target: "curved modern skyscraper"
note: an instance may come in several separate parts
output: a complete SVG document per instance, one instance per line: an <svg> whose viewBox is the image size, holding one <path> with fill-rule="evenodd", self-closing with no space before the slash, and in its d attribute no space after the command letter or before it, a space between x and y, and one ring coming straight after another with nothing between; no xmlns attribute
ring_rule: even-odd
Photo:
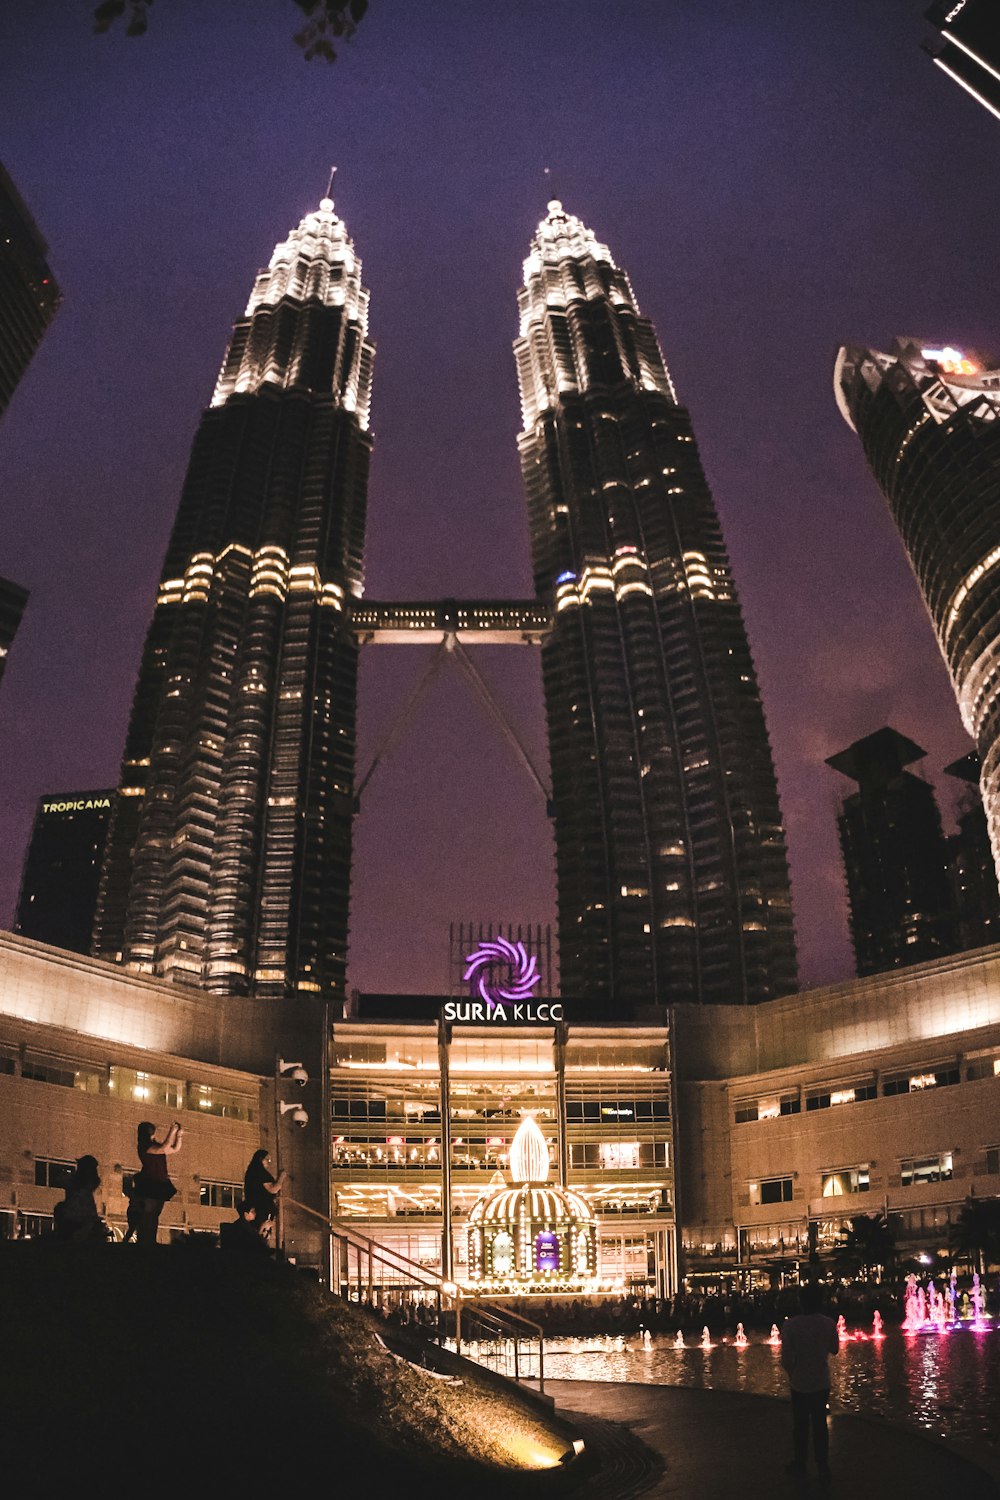
<svg viewBox="0 0 1000 1500"><path fill-rule="evenodd" d="M349 604L362 590L373 348L367 337L368 297L351 240L327 197L277 247L256 282L244 317L236 325L211 404L198 428L143 657L127 740L116 815L110 832L95 932L96 954L223 994L344 993L353 798L357 645L349 623Z"/></svg>
<svg viewBox="0 0 1000 1500"><path fill-rule="evenodd" d="M554 625L543 652L555 829L562 991L624 1016L651 1002L754 1003L796 988L796 968L787 860L774 771L757 681L720 525L702 469L688 412L679 404L651 323L639 313L628 278L588 228L553 200L532 242L519 295L520 335L515 347L524 417L519 445L529 512L536 590L553 603Z"/></svg>
<svg viewBox="0 0 1000 1500"><path fill-rule="evenodd" d="M923 595L952 679L964 725L976 742L982 764L981 785L994 853L1000 869L1000 369L983 368L979 361L954 348L931 348L907 339L897 339L892 354L857 346L842 346L835 362L834 391L843 416L860 438L870 467L887 501Z"/></svg>

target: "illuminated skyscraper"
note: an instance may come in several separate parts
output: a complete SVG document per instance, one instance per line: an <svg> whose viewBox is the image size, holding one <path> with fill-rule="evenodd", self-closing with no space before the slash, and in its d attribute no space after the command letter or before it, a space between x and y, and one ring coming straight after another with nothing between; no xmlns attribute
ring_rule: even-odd
<svg viewBox="0 0 1000 1500"><path fill-rule="evenodd" d="M529 511L536 590L554 603L554 627L543 649L555 829L562 989L620 1016L652 1001L755 1002L795 989L796 967L784 832L760 695L723 538L686 409L679 405L651 324L639 312L627 277L587 227L553 201L534 238L519 295L520 336L515 346L524 418L519 444Z"/></svg>
<svg viewBox="0 0 1000 1500"><path fill-rule="evenodd" d="M213 398L197 432L142 662L104 867L95 933L95 953L223 994L344 993L353 798L357 646L348 621L348 602L362 591L373 347L367 337L368 295L348 231L327 197L276 248L268 268L259 273L244 317L236 324Z"/></svg>
<svg viewBox="0 0 1000 1500"><path fill-rule="evenodd" d="M929 611L955 689L963 722L975 741L982 764L981 786L995 859L1000 858L1000 369L982 369L980 362L953 348L931 348L900 338L891 354L856 346L840 348L834 374L835 395L844 418L857 433L874 476L883 491Z"/></svg>
<svg viewBox="0 0 1000 1500"><path fill-rule="evenodd" d="M47 246L24 202L7 173L0 165L0 416L5 409L61 300L60 292L47 262Z"/></svg>

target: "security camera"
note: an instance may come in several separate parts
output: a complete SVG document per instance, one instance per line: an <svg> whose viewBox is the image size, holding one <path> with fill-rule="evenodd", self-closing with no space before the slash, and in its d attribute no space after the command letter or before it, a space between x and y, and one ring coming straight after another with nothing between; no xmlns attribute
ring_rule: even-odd
<svg viewBox="0 0 1000 1500"><path fill-rule="evenodd" d="M309 1123L309 1116L306 1110L293 1102L281 1102L279 1108L282 1117L290 1113L292 1122L303 1128Z"/></svg>
<svg viewBox="0 0 1000 1500"><path fill-rule="evenodd" d="M278 1062L278 1070L283 1079L298 1082L303 1088L308 1081L309 1075L301 1062L287 1062L279 1057Z"/></svg>

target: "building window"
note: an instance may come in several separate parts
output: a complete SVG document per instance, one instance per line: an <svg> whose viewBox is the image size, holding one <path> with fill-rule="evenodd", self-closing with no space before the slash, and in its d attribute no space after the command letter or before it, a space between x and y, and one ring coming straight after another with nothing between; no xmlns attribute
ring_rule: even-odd
<svg viewBox="0 0 1000 1500"><path fill-rule="evenodd" d="M877 1095L874 1078L859 1083L822 1086L806 1092L806 1105L807 1111L829 1108L851 1103L874 1099Z"/></svg>
<svg viewBox="0 0 1000 1500"><path fill-rule="evenodd" d="M633 1169L640 1167L638 1142L612 1142L600 1144L599 1149L600 1165L602 1169L610 1170Z"/></svg>
<svg viewBox="0 0 1000 1500"><path fill-rule="evenodd" d="M985 1155L985 1169L987 1174L994 1175L1000 1175L1000 1147L987 1148Z"/></svg>
<svg viewBox="0 0 1000 1500"><path fill-rule="evenodd" d="M792 1201L793 1191L793 1181L791 1177L774 1178L760 1182L756 1201L762 1204L774 1204Z"/></svg>
<svg viewBox="0 0 1000 1500"><path fill-rule="evenodd" d="M666 1098L647 1100L623 1099L613 1098L567 1101L566 1118L568 1123L599 1122L607 1125L618 1121L627 1126L635 1121L666 1120L670 1118L669 1103Z"/></svg>
<svg viewBox="0 0 1000 1500"><path fill-rule="evenodd" d="M889 1096L923 1091L931 1088L951 1085L960 1083L960 1070L956 1064L934 1070L888 1075L883 1081L883 1096Z"/></svg>
<svg viewBox="0 0 1000 1500"><path fill-rule="evenodd" d="M200 1207L235 1209L236 1203L242 1196L242 1184L238 1183L203 1179L200 1184L199 1197Z"/></svg>
<svg viewBox="0 0 1000 1500"><path fill-rule="evenodd" d="M44 1082L96 1094L101 1092L104 1075L100 1071L77 1066L71 1061L54 1058L33 1056L29 1054L26 1058L22 1070L22 1077L30 1080Z"/></svg>
<svg viewBox="0 0 1000 1500"><path fill-rule="evenodd" d="M255 1101L252 1097L206 1085L188 1083L188 1108L198 1111L203 1114L249 1122L253 1122L256 1117Z"/></svg>
<svg viewBox="0 0 1000 1500"><path fill-rule="evenodd" d="M76 1167L76 1162L72 1160L56 1159L36 1156L34 1164L34 1186L64 1190Z"/></svg>
<svg viewBox="0 0 1000 1500"><path fill-rule="evenodd" d="M991 1055L972 1059L968 1062L966 1073L967 1080L972 1081L1000 1076L1000 1057ZM0 1060L0 1071L2 1071L2 1060Z"/></svg>
<svg viewBox="0 0 1000 1500"><path fill-rule="evenodd" d="M821 1193L824 1198L842 1196L870 1191L869 1169L867 1165L857 1167L832 1170L822 1174L822 1182Z"/></svg>
<svg viewBox="0 0 1000 1500"><path fill-rule="evenodd" d="M121 1099L146 1105L158 1105L175 1110L183 1108L185 1088L184 1081L112 1065L110 1070L109 1093Z"/></svg>
<svg viewBox="0 0 1000 1500"><path fill-rule="evenodd" d="M953 1158L951 1153L944 1153L938 1156L909 1160L901 1162L901 1186L907 1186L951 1180L953 1173Z"/></svg>
<svg viewBox="0 0 1000 1500"><path fill-rule="evenodd" d="M735 1108L735 1123L746 1123L800 1113L801 1106L798 1092L747 1100L737 1101Z"/></svg>

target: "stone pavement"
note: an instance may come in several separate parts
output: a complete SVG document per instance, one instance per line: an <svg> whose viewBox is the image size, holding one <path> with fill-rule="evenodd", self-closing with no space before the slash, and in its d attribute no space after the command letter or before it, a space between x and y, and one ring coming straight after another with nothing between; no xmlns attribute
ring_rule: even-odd
<svg viewBox="0 0 1000 1500"><path fill-rule="evenodd" d="M1000 1500L1000 1484L988 1473L943 1444L877 1421L842 1415L831 1417L830 1479L822 1484L812 1466L806 1476L786 1475L785 1465L791 1456L790 1407L772 1398L735 1393L648 1385L554 1380L545 1384L560 1413L571 1419L580 1414L580 1427L601 1464L579 1493L608 1500L748 1500L798 1500L811 1496L840 1496L854 1500L884 1500L900 1493L914 1497L931 1496L952 1500ZM625 1432L609 1424L622 1424L633 1437L630 1443Z"/></svg>

